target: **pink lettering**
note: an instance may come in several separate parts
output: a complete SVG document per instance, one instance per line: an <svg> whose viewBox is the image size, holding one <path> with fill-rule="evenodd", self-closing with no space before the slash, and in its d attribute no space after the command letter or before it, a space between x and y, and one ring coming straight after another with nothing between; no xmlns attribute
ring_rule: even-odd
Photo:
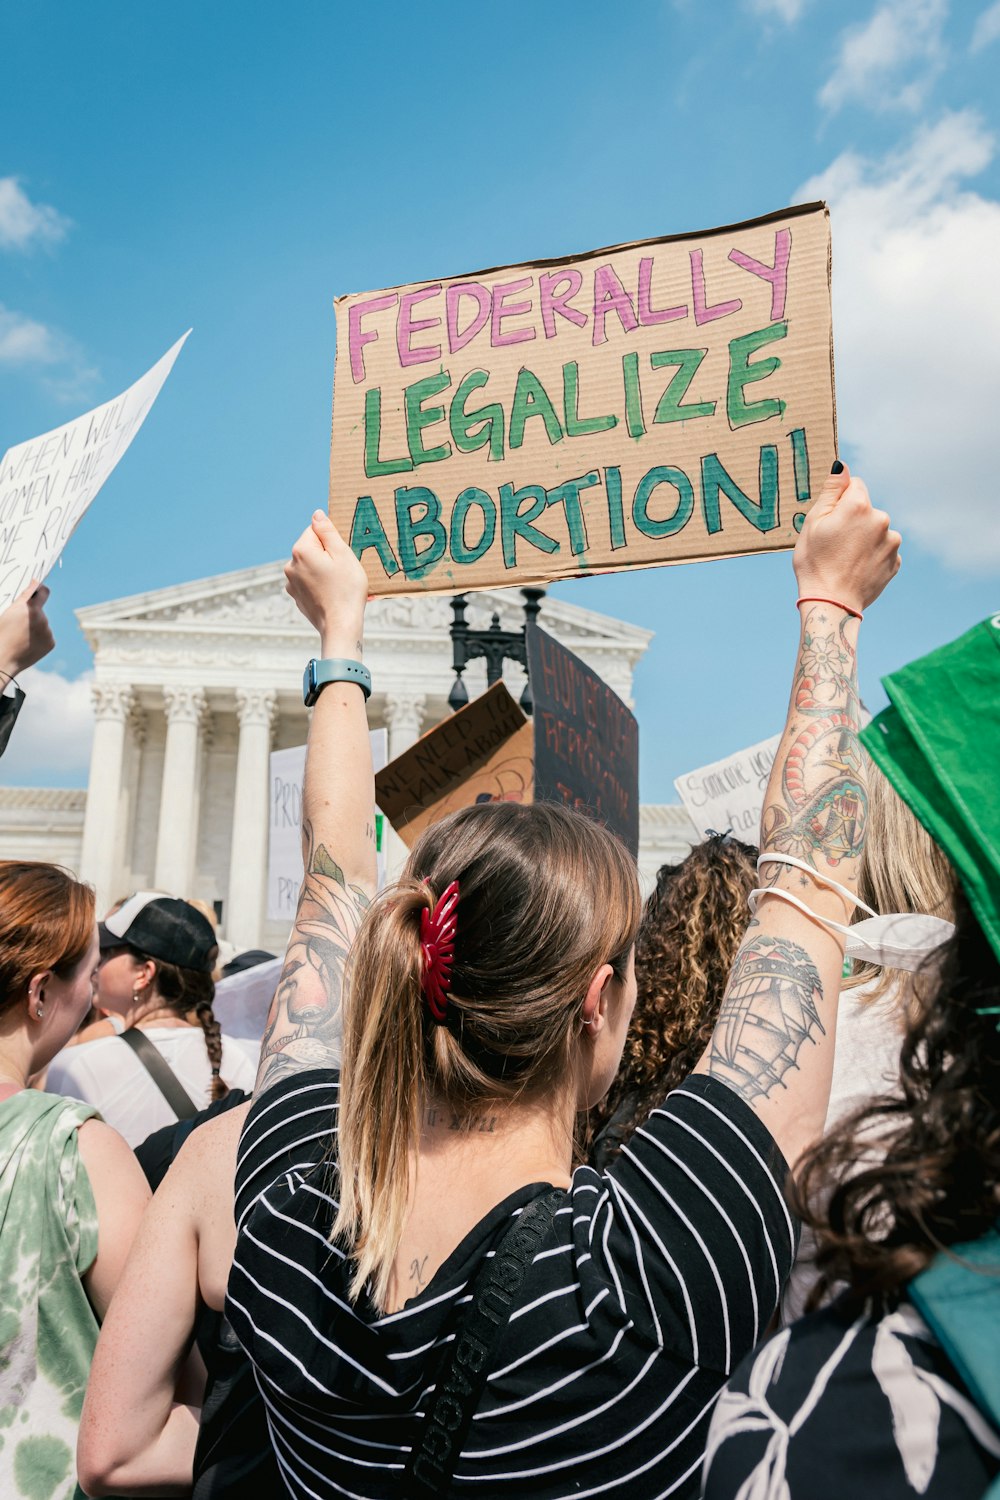
<svg viewBox="0 0 1000 1500"><path fill-rule="evenodd" d="M727 316L740 310L742 303L741 299L735 299L710 306L706 302L705 279L703 264L703 253L701 248L690 252L693 297L695 320L698 325Z"/></svg>
<svg viewBox="0 0 1000 1500"><path fill-rule="evenodd" d="M643 327L687 317L688 309L684 304L665 309L653 309L651 305L651 278L653 263L653 257L641 257L639 267L638 292L638 313L639 321Z"/></svg>
<svg viewBox="0 0 1000 1500"><path fill-rule="evenodd" d="M493 347L505 346L535 339L535 329L531 327L516 329L506 333L502 332L502 321L507 318L530 313L532 308L531 299L508 306L504 306L507 298L530 287L532 283L531 276L506 283L494 284L493 295L491 330L491 343Z"/></svg>
<svg viewBox="0 0 1000 1500"><path fill-rule="evenodd" d="M397 293L392 293L351 304L349 311L349 322L348 337L350 353L352 376L354 383L361 383L365 378L364 346L378 339L378 330L362 330L362 318L368 314L385 310L395 305L397 298Z"/></svg>
<svg viewBox="0 0 1000 1500"><path fill-rule="evenodd" d="M413 334L441 325L440 317L413 320L412 310L415 305L438 295L442 285L439 283L401 294L397 322L397 347L401 366L408 366L419 363L440 360L442 348L438 345L413 348L411 342Z"/></svg>
<svg viewBox="0 0 1000 1500"><path fill-rule="evenodd" d="M605 322L609 312L616 312L624 332L633 332L639 325L632 302L613 267L609 264L596 268L594 280L594 323L592 341L594 347L607 341Z"/></svg>
<svg viewBox="0 0 1000 1500"><path fill-rule="evenodd" d="M483 328L489 319L491 299L489 290L480 283L458 283L448 286L446 293L446 314L449 348L454 353L466 346ZM462 297L470 297L477 303L477 310L467 328L461 332L459 328L459 310Z"/></svg>
<svg viewBox="0 0 1000 1500"><path fill-rule="evenodd" d="M787 278L790 255L791 229L784 228L775 232L774 266L769 266L735 247L730 253L729 259L747 271L760 277L771 284L772 290L771 321L781 320L784 314L787 286Z"/></svg>
<svg viewBox="0 0 1000 1500"><path fill-rule="evenodd" d="M556 272L542 273L539 278L539 292L540 310L545 337L549 340L556 335L555 316L556 312L578 327L586 327L587 317L584 312L569 305L570 299L579 292L583 281L582 273L575 267Z"/></svg>

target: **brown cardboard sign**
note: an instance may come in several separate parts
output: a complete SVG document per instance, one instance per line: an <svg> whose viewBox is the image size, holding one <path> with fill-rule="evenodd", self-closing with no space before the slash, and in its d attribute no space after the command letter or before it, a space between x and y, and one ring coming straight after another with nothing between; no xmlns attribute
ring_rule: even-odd
<svg viewBox="0 0 1000 1500"><path fill-rule="evenodd" d="M590 573L780 549L793 545L811 497L836 456L828 210L815 203L733 226L335 299L337 331L329 513L364 563L375 595L537 583Z"/></svg>
<svg viewBox="0 0 1000 1500"><path fill-rule="evenodd" d="M452 716L438 724L375 776L377 804L409 848L427 825L460 808L487 801L533 801L532 724L501 682Z"/></svg>

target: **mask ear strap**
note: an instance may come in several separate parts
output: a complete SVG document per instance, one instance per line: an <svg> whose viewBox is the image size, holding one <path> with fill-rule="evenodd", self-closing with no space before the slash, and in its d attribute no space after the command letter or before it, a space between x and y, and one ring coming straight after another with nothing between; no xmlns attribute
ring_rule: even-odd
<svg viewBox="0 0 1000 1500"><path fill-rule="evenodd" d="M840 883L828 877L804 861L794 856L780 853L763 853L758 856L757 864L758 874L762 865L766 863L782 863L799 868L820 883L835 890L853 905L874 917L880 915L878 913ZM778 891L773 888L768 888L773 894L786 895L791 893Z"/></svg>
<svg viewBox="0 0 1000 1500"><path fill-rule="evenodd" d="M814 911L802 900L791 892L775 887L756 888L749 893L748 902L751 913L755 915L758 898L765 895L774 896L793 905L813 920L848 937L851 935L852 929L845 925Z"/></svg>

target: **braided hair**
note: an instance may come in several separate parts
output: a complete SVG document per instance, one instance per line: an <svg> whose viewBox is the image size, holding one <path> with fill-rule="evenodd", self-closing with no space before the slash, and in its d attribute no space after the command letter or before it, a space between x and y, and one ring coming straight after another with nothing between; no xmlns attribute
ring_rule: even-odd
<svg viewBox="0 0 1000 1500"><path fill-rule="evenodd" d="M211 973L186 968L146 954L129 944L122 947L139 960L153 962L156 972L154 982L156 994L163 1004L184 1019L201 1027L211 1070L210 1102L215 1102L228 1095L229 1087L221 1078L222 1032L213 1010L215 984Z"/></svg>

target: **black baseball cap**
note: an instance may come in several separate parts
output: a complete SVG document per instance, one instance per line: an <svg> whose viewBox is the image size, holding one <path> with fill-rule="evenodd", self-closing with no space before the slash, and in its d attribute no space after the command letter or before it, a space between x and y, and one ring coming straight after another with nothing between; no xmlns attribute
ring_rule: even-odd
<svg viewBox="0 0 1000 1500"><path fill-rule="evenodd" d="M151 958L157 958L180 967L210 973L214 967L218 943L215 931L206 917L186 901L152 892L140 892L127 899L120 908L99 924L99 939L101 951L128 945Z"/></svg>

